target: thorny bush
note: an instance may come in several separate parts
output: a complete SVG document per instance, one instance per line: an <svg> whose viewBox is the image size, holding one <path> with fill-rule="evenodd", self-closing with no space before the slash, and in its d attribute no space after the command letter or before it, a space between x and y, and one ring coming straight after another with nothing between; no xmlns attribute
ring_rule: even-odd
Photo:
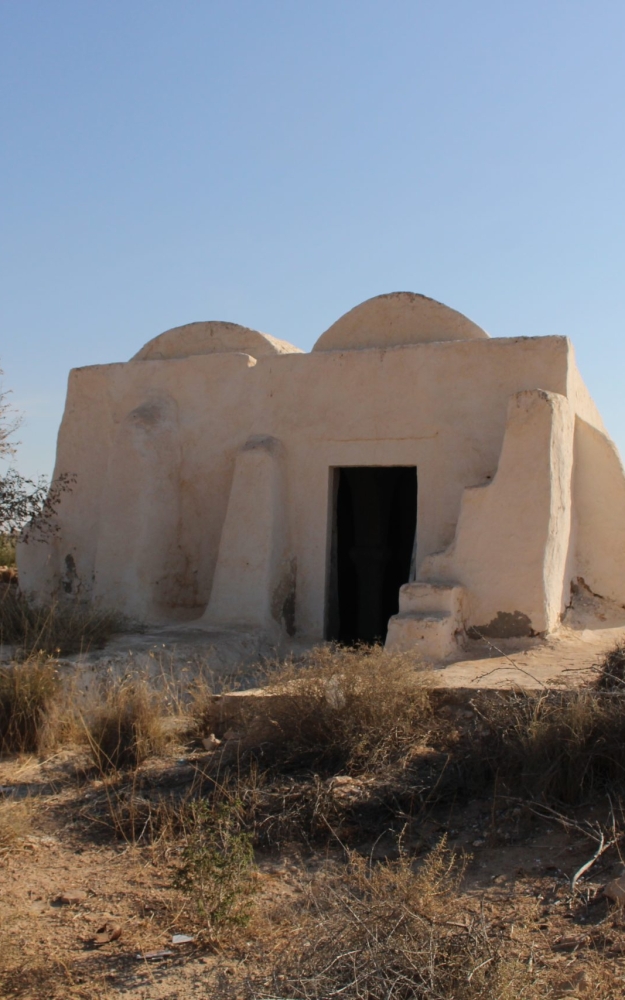
<svg viewBox="0 0 625 1000"><path fill-rule="evenodd" d="M438 1000L509 1000L540 995L531 989L527 968L508 958L499 941L490 935L478 917L466 915L461 921L456 898L463 867L441 842L418 867L402 852L398 860L375 863L354 853L350 854L347 865L326 866L307 886L305 904L281 953L277 954L271 984L251 984L254 997L285 997L320 1000L336 995L349 1000Z"/></svg>

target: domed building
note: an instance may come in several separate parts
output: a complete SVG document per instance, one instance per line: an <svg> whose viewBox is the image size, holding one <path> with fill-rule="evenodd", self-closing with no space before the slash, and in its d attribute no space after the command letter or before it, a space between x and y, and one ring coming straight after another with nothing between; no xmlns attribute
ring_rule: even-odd
<svg viewBox="0 0 625 1000"><path fill-rule="evenodd" d="M553 631L570 600L571 584L581 577L593 592L625 605L625 478L618 454L577 371L572 344L564 337L492 338L463 315L420 294L395 293L370 299L344 315L319 338L311 353L235 323L199 322L169 330L149 342L128 362L72 370L54 472L76 479L58 509L58 531L52 542L20 547L21 585L38 599L93 600L148 623L194 621L197 625L346 642L384 640L392 649L416 649L431 659L451 655L471 629L487 636L537 635Z"/></svg>

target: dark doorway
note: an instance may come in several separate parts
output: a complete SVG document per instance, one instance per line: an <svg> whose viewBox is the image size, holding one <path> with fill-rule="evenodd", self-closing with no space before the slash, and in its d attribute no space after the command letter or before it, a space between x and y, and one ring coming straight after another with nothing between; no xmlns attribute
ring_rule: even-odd
<svg viewBox="0 0 625 1000"><path fill-rule="evenodd" d="M417 502L417 471L415 467L345 467L334 469L333 498L333 524L330 566L327 637L345 643L385 641L389 617L398 612L399 587L409 580L415 542Z"/></svg>

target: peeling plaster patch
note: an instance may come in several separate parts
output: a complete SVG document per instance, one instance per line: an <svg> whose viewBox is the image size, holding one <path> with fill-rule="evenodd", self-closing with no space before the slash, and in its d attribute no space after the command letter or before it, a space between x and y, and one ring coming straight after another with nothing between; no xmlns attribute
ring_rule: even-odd
<svg viewBox="0 0 625 1000"><path fill-rule="evenodd" d="M283 627L289 636L293 636L295 632L296 579L297 564L296 559L292 557L272 595L271 613L275 621Z"/></svg>
<svg viewBox="0 0 625 1000"><path fill-rule="evenodd" d="M522 612L517 611L513 612L500 612L486 625L470 627L468 631L469 638L480 638L484 636L494 638L507 638L529 636L535 635L530 618Z"/></svg>

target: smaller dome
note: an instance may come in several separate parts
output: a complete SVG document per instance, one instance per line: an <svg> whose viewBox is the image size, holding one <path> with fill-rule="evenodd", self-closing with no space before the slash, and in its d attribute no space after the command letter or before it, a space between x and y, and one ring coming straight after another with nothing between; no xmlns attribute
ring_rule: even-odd
<svg viewBox="0 0 625 1000"><path fill-rule="evenodd" d="M409 292L397 292L380 295L365 301L342 316L315 343L312 351L333 351L372 348L384 348L430 342L487 339L489 335L461 313L423 295Z"/></svg>
<svg viewBox="0 0 625 1000"><path fill-rule="evenodd" d="M206 321L190 323L167 331L147 342L131 360L168 360L215 353L244 353L256 358L272 355L302 353L300 349L291 344L268 335L234 323L217 321Z"/></svg>

